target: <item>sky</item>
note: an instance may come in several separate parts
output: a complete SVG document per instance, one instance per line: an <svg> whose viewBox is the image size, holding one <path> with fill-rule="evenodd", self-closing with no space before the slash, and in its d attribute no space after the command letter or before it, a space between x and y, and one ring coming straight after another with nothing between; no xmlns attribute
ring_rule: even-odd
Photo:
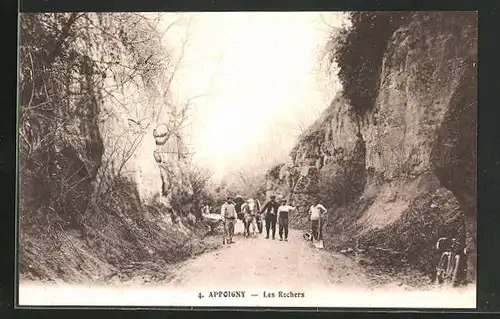
<svg viewBox="0 0 500 319"><path fill-rule="evenodd" d="M221 13L185 13L184 17L190 19L189 28L183 27L165 40L171 45L189 30L188 43L183 61L173 87L179 100L202 94L193 107L190 130L190 141L196 163L211 170L217 177L247 168L262 166L275 160L283 160L298 137L301 125L310 125L327 105L338 88L326 89L324 83L332 80L324 78L318 67L321 51L327 41L331 26L340 27L345 18L341 13L295 12L254 12L250 13L225 12Z"/></svg>

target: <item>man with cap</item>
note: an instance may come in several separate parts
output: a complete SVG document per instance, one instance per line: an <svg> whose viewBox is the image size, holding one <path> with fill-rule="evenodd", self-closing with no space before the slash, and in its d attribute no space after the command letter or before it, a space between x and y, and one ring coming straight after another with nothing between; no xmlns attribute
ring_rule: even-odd
<svg viewBox="0 0 500 319"><path fill-rule="evenodd" d="M234 243L233 239L235 222L236 222L236 212L234 203L231 197L227 197L227 199L225 203L221 206L221 215L224 223L228 238L228 243Z"/></svg>
<svg viewBox="0 0 500 319"><path fill-rule="evenodd" d="M263 207L261 211L261 214L265 212L266 237L266 239L269 239L269 233L271 229L272 231L272 238L274 241L275 237L276 228L277 212L280 205L279 204L276 200L276 195L275 197L274 195L270 197L270 201L267 202Z"/></svg>

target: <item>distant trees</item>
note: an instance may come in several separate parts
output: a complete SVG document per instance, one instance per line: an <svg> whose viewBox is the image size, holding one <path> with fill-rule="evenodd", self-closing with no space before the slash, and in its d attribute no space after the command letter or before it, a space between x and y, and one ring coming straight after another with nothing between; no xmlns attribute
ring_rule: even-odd
<svg viewBox="0 0 500 319"><path fill-rule="evenodd" d="M208 170L191 163L188 174L193 190L193 194L189 200L191 202L197 205L201 205L208 202L212 202L214 199L213 190L211 187L211 183L212 173Z"/></svg>
<svg viewBox="0 0 500 319"><path fill-rule="evenodd" d="M233 196L240 195L246 198L264 198L266 193L266 180L265 173L260 170L254 170L249 169L245 170L241 170L227 174L222 182L214 188L214 198L219 201L223 200L228 196Z"/></svg>

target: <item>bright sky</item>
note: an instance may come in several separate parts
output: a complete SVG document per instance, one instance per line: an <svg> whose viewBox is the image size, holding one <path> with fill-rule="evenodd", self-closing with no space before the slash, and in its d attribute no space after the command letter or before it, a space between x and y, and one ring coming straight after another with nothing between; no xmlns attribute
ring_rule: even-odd
<svg viewBox="0 0 500 319"><path fill-rule="evenodd" d="M191 136L196 162L211 169L217 176L277 158L284 159L300 132L298 123L309 125L327 105L334 92L327 92L318 82L318 64L320 51L326 42L330 28L324 22L339 28L344 16L339 13L302 12L280 13L265 12L243 13L224 12L220 13L195 13L186 15L195 17L190 26L189 43L183 65L176 82L176 91L185 98L203 93L209 93L196 101Z"/></svg>

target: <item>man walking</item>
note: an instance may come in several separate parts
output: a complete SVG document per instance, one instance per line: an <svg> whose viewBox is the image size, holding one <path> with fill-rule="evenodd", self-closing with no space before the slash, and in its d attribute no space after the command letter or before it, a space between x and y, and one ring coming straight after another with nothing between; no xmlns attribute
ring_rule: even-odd
<svg viewBox="0 0 500 319"><path fill-rule="evenodd" d="M221 214L227 233L228 239L228 243L234 243L233 238L232 240L234 233L234 227L236 219L236 213L235 206L231 197L228 197L226 201L221 207Z"/></svg>
<svg viewBox="0 0 500 319"><path fill-rule="evenodd" d="M240 220L244 225L244 215L242 211L242 207L245 202L243 199L244 198L240 195L236 195L234 200L234 204L236 212L236 216L235 225L238 220Z"/></svg>
<svg viewBox="0 0 500 319"><path fill-rule="evenodd" d="M323 238L322 236L323 232L323 228L326 218L326 214L327 210L323 205L318 202L320 201L316 201L316 204L311 206L310 209L310 218L312 226L312 229L313 239L318 242L318 241L321 242Z"/></svg>
<svg viewBox="0 0 500 319"><path fill-rule="evenodd" d="M283 234L285 239L283 240L288 241L288 228L289 214L292 210L296 209L292 206L288 205L286 200L282 200L281 205L279 206L277 214L278 218L278 222L279 230L280 241L282 241L283 239Z"/></svg>
<svg viewBox="0 0 500 319"><path fill-rule="evenodd" d="M270 201L267 202L264 206L261 211L261 214L265 212L266 239L269 239L269 233L271 229L272 231L272 238L274 241L275 237L276 227L277 213L279 205L277 201L276 202L276 197L274 195L270 197Z"/></svg>

